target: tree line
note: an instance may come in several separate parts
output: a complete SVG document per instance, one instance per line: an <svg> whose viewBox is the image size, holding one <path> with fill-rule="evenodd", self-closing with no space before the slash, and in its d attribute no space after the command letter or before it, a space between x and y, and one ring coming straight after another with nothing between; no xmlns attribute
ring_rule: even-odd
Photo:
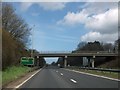
<svg viewBox="0 0 120 90"><path fill-rule="evenodd" d="M111 43L103 43L98 41L90 42L80 42L77 47L76 50L72 51L72 53L87 52L96 51L94 52L104 51L108 52L112 52L116 53L120 51L120 39L117 40L113 43L115 44ZM83 66L83 58L81 57L68 57L67 60L67 65L74 66ZM99 66L103 64L112 60L118 60L116 58L110 57L96 57L95 66ZM59 64L62 66L64 66L64 58L60 57L56 63L56 65ZM118 67L118 66L118 64L114 64L117 65L117 66L114 67ZM119 61L114 62L116 63Z"/></svg>
<svg viewBox="0 0 120 90"><path fill-rule="evenodd" d="M113 43L115 44L109 43L104 43L97 41L91 42L85 43L87 42L80 42L78 45L76 50L72 52L86 51L102 51L113 52L117 52L118 50L118 40L117 40Z"/></svg>
<svg viewBox="0 0 120 90"><path fill-rule="evenodd" d="M27 24L23 18L15 13L15 10L11 4L6 3L2 3L2 70L3 70L8 67L14 65L19 65L20 63L20 58L23 56L30 56L31 49L30 51L27 47L30 43L30 39L29 37L31 33L30 32L32 28L30 28L28 24ZM42 60L44 61L43 58Z"/></svg>

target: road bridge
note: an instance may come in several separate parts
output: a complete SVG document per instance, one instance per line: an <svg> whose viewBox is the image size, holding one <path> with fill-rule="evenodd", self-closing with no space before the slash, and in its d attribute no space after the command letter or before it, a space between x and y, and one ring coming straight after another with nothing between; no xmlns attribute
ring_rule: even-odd
<svg viewBox="0 0 120 90"><path fill-rule="evenodd" d="M118 56L118 53L110 52L74 52L76 53L68 52L39 52L41 53L37 54L37 56L48 57L56 57L69 56L79 56L84 57L87 56L85 57L92 56L96 56L105 57L114 56Z"/></svg>
<svg viewBox="0 0 120 90"><path fill-rule="evenodd" d="M67 57L87 57L88 59L88 64L90 67L90 61L92 61L92 67L94 67L95 58L98 57L117 57L118 55L118 53L106 51L81 51L77 52L67 51L51 51L53 52L49 51L43 51L45 52L42 51L40 52L38 53L40 54L35 54L35 56L40 57L63 57L64 59L64 67L68 66L67 65Z"/></svg>

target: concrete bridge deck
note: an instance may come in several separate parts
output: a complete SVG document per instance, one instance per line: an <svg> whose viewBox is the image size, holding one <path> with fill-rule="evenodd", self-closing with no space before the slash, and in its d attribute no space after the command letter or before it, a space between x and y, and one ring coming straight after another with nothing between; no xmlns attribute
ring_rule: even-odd
<svg viewBox="0 0 120 90"><path fill-rule="evenodd" d="M75 53L71 52L40 52L39 54L35 54L35 56L39 56L39 58L42 57L63 57L64 61L64 67L68 66L67 65L67 57L77 57L75 56L83 57L87 57L88 59L88 65L90 68L90 62L91 64L90 60L92 60L92 67L94 67L95 58L98 57L117 57L118 55L118 53L112 52L106 52L104 51L100 52L102 51L99 51L95 52L76 52L78 53L74 52Z"/></svg>
<svg viewBox="0 0 120 90"><path fill-rule="evenodd" d="M108 52L85 52L73 53L69 53L65 52L67 53L63 52L65 53L60 52L56 53L58 52L48 52L50 53L47 52L45 53L36 54L37 56L48 57L58 57L69 56L73 56L71 57L75 56L79 56L83 57L94 56L104 57L113 56L118 56L118 53Z"/></svg>

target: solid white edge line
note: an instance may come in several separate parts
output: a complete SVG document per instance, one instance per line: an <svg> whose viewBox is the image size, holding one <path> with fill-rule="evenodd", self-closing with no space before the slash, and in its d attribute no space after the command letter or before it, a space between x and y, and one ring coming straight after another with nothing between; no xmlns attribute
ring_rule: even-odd
<svg viewBox="0 0 120 90"><path fill-rule="evenodd" d="M29 80L41 70L42 69L39 70L33 74L28 78L20 84L15 87L15 88L19 88L21 86Z"/></svg>
<svg viewBox="0 0 120 90"><path fill-rule="evenodd" d="M60 73L62 77L63 74L64 73Z"/></svg>
<svg viewBox="0 0 120 90"><path fill-rule="evenodd" d="M87 73L79 71L66 69L64 70L72 71L78 73L89 75L101 78L103 78L116 81L120 81L119 79L116 79L108 77L98 75Z"/></svg>
<svg viewBox="0 0 120 90"><path fill-rule="evenodd" d="M77 83L78 82L73 79L70 79L73 83Z"/></svg>

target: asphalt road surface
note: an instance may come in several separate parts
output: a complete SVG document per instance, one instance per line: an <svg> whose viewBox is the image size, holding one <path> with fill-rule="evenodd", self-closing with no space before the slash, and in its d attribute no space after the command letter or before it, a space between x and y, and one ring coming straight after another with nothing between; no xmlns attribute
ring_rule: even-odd
<svg viewBox="0 0 120 90"><path fill-rule="evenodd" d="M56 67L50 66L47 67L43 69L39 72L33 77L21 86L20 88L118 88L118 81L111 80L97 77L83 74L78 73L70 71L64 70L65 69L60 69Z"/></svg>

